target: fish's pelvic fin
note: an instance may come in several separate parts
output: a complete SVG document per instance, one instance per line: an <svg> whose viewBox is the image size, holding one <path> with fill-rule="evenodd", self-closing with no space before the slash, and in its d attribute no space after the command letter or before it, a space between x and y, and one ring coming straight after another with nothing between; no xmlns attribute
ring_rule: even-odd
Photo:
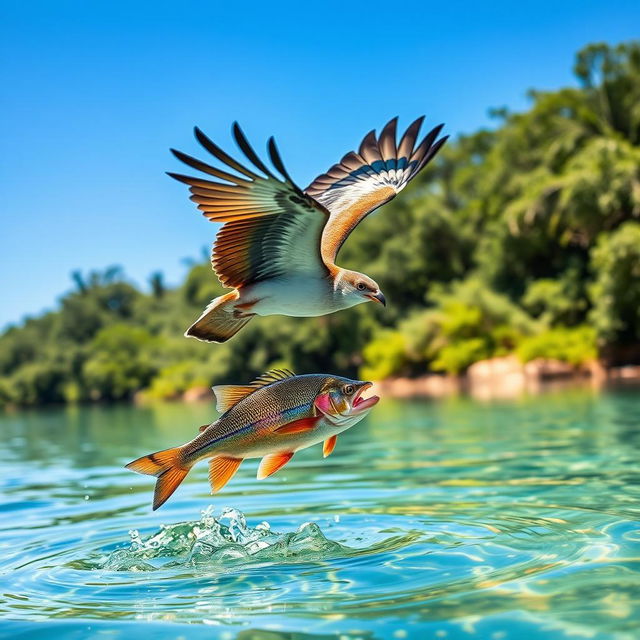
<svg viewBox="0 0 640 640"><path fill-rule="evenodd" d="M201 426L198 428L199 433L201 433L207 429L210 425L211 424L206 424Z"/></svg>
<svg viewBox="0 0 640 640"><path fill-rule="evenodd" d="M235 290L229 293L214 299L207 307L199 318L185 332L185 337L193 337L201 341L222 343L230 339L251 320L254 314L238 315L235 311L235 303L241 295Z"/></svg>
<svg viewBox="0 0 640 640"><path fill-rule="evenodd" d="M333 451L336 445L337 441L337 435L334 435L324 441L323 446L323 457L325 458L329 456Z"/></svg>
<svg viewBox="0 0 640 640"><path fill-rule="evenodd" d="M172 495L191 468L191 464L185 464L182 458L182 447L175 448L159 451L137 459L126 465L126 468L142 474L157 476L157 480L154 493L153 510L158 509Z"/></svg>
<svg viewBox="0 0 640 640"><path fill-rule="evenodd" d="M275 433L279 435L299 433L311 430L315 427L320 418L318 417L312 417L308 418L304 418L290 422L282 426L275 430Z"/></svg>
<svg viewBox="0 0 640 640"><path fill-rule="evenodd" d="M213 392L216 400L216 410L220 413L224 413L234 406L244 398L256 390L255 387L248 385L217 385L212 387Z"/></svg>
<svg viewBox="0 0 640 640"><path fill-rule="evenodd" d="M209 480L211 487L211 492L215 493L221 490L235 474L243 460L242 458L236 458L224 456L218 456L211 459L209 463Z"/></svg>
<svg viewBox="0 0 640 640"><path fill-rule="evenodd" d="M263 457L260 464L257 474L257 479L261 480L275 473L286 464L293 456L293 452L286 452L284 453L270 454Z"/></svg>

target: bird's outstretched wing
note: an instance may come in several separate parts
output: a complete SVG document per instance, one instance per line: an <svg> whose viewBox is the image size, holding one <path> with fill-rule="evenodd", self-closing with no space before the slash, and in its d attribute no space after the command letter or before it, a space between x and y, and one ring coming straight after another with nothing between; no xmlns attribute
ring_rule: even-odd
<svg viewBox="0 0 640 640"><path fill-rule="evenodd" d="M195 134L202 146L228 168L242 175L220 170L172 148L172 153L180 160L191 167L218 179L211 180L170 173L172 177L190 186L191 198L210 221L225 223L217 235L212 254L212 265L222 284L228 287L237 287L281 275L304 272L318 274L328 273L321 258L320 245L322 231L329 217L328 211L294 184L284 166L273 138L269 139L268 150L272 163L282 177L277 177L256 155L236 122L233 127L234 138L246 157L262 175L238 162L222 150L196 127Z"/></svg>
<svg viewBox="0 0 640 640"><path fill-rule="evenodd" d="M416 143L424 117L420 117L410 125L398 144L396 140L397 117L386 124L378 138L373 130L365 136L357 152L351 151L325 173L317 177L304 191L330 211L330 218L323 231L321 246L322 259L328 264L333 264L340 248L350 233L364 217L393 198L435 155L445 142L448 136L437 139L443 125L439 125L430 131L418 145Z"/></svg>

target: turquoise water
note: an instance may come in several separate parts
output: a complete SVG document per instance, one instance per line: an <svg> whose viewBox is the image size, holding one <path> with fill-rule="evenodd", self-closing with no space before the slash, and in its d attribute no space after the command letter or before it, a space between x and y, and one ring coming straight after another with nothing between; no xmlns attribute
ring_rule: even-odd
<svg viewBox="0 0 640 640"><path fill-rule="evenodd" d="M186 441L215 416L212 405L166 405L144 408L123 406L58 409L0 416L0 636L10 638L201 638L231 640L435 638L637 638L640 621L640 396L633 390L598 395L582 390L487 405L459 398L436 402L383 400L364 422L340 437L334 454L323 461L320 446L301 452L277 475L260 483L255 480L256 461L248 461L221 494L209 496L204 463L197 467L163 508L153 514L150 508L153 479L128 472L122 466L136 456Z"/></svg>

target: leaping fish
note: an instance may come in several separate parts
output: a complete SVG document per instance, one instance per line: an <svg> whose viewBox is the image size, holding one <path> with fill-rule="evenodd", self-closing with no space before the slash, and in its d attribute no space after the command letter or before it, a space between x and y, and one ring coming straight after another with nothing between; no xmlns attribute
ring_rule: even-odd
<svg viewBox="0 0 640 640"><path fill-rule="evenodd" d="M247 385L219 385L212 388L217 402L216 408L222 414L217 420L200 428L200 434L184 445L143 456L126 465L127 469L157 477L152 510L158 509L172 495L194 464L201 459L209 458L209 479L213 493L219 492L234 475L245 458L262 458L257 474L259 480L268 477L283 467L298 450L323 442L324 458L333 451L339 434L362 420L379 400L378 396L362 397L372 383L323 374L296 375L289 370L270 370Z"/></svg>

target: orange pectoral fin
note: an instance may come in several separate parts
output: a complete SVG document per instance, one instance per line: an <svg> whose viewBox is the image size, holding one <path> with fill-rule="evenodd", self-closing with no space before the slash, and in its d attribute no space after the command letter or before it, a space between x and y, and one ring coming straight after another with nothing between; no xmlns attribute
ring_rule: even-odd
<svg viewBox="0 0 640 640"><path fill-rule="evenodd" d="M324 441L323 446L323 457L327 457L331 454L335 447L337 442L337 435L334 435Z"/></svg>
<svg viewBox="0 0 640 640"><path fill-rule="evenodd" d="M235 474L243 460L242 458L237 458L221 456L210 459L209 468L209 479L211 487L211 492L215 493L221 490Z"/></svg>
<svg viewBox="0 0 640 640"><path fill-rule="evenodd" d="M310 418L303 418L286 424L275 430L275 433L281 435L299 433L311 430L315 427L320 417L312 417Z"/></svg>
<svg viewBox="0 0 640 640"><path fill-rule="evenodd" d="M257 479L260 480L272 475L285 465L293 456L293 452L285 452L287 453L270 454L262 458L257 474Z"/></svg>
<svg viewBox="0 0 640 640"><path fill-rule="evenodd" d="M201 433L207 429L207 428L211 425L207 424L199 427L199 432Z"/></svg>

